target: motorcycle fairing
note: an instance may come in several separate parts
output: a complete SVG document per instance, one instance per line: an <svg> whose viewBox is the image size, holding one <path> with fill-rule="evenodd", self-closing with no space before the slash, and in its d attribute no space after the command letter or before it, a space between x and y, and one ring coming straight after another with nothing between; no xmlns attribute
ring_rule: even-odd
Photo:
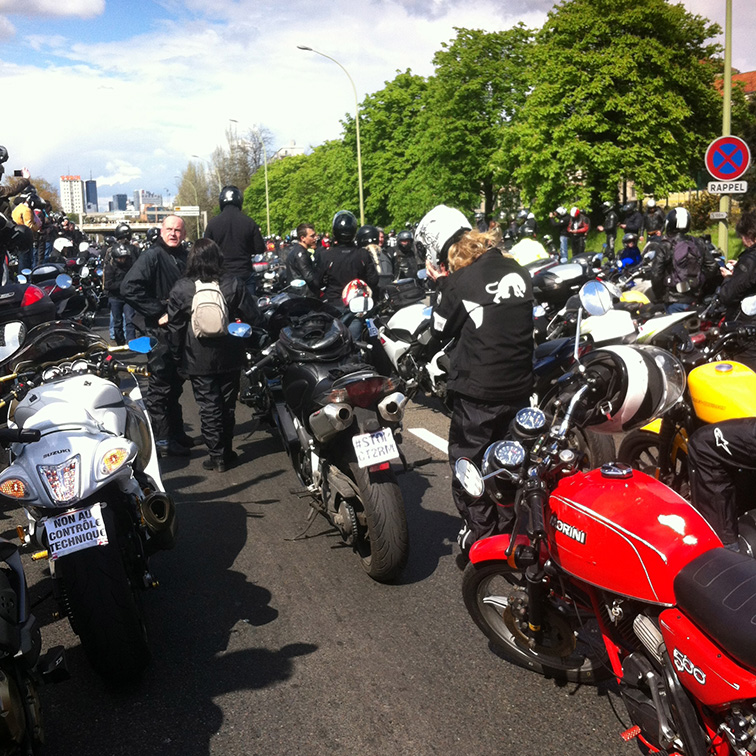
<svg viewBox="0 0 756 756"><path fill-rule="evenodd" d="M663 610L659 617L660 626L666 647L681 683L704 705L715 707L726 706L736 701L756 698L756 678L753 673L730 658L726 651L705 634L678 608Z"/></svg>
<svg viewBox="0 0 756 756"><path fill-rule="evenodd" d="M673 586L674 578L684 566L704 552L722 544L708 523L688 502L666 486L644 473L633 471L630 478L606 478L599 469L585 474L579 473L563 479L551 495L545 519L551 554L555 562L568 573L583 581L614 593L652 603L672 606L677 603Z"/></svg>

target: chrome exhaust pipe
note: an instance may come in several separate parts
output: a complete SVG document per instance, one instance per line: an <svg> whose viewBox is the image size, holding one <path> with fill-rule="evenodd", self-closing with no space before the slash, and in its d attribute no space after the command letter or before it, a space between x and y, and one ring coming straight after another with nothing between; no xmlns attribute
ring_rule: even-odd
<svg viewBox="0 0 756 756"><path fill-rule="evenodd" d="M378 409L381 417L388 422L400 422L403 416L406 405L409 398L400 392L395 392L383 398L378 405Z"/></svg>
<svg viewBox="0 0 756 756"><path fill-rule="evenodd" d="M337 434L350 426L353 419L353 411L351 406L341 403L329 404L313 413L309 416L308 424L318 442L324 443Z"/></svg>

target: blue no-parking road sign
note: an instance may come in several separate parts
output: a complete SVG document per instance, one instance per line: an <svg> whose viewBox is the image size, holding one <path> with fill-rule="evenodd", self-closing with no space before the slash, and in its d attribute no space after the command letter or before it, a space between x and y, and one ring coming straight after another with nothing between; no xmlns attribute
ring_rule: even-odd
<svg viewBox="0 0 756 756"><path fill-rule="evenodd" d="M741 139L734 136L724 136L716 139L708 146L705 157L706 168L713 178L722 181L734 181L741 177L749 168L751 160L749 146Z"/></svg>

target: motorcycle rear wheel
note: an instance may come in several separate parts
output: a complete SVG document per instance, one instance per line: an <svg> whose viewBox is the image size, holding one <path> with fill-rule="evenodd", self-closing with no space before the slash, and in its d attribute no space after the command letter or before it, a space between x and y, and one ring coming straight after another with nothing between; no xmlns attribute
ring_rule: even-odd
<svg viewBox="0 0 756 756"><path fill-rule="evenodd" d="M364 511L366 526L360 534L357 546L363 568L371 578L379 582L390 582L398 578L407 562L409 551L409 539L405 508L400 489L392 469L369 472L367 468L359 468L356 462L350 464L351 473L359 491L359 499Z"/></svg>
<svg viewBox="0 0 756 756"><path fill-rule="evenodd" d="M611 675L605 648L596 621L587 619L581 619L564 603L561 608L552 602L547 606L542 642L538 648L530 648L517 628L519 618L515 616L512 608L516 600L526 596L524 575L504 562L496 561L477 565L470 563L465 569L462 588L465 605L475 623L499 652L514 664L550 678L592 684Z"/></svg>
<svg viewBox="0 0 756 756"><path fill-rule="evenodd" d="M672 457L669 461L670 470L668 476L661 476L661 464L659 434L644 430L635 430L627 433L619 447L618 460L663 482L685 497L689 497L689 478L686 446L681 439L677 441L673 440Z"/></svg>
<svg viewBox="0 0 756 756"><path fill-rule="evenodd" d="M116 683L126 683L138 679L148 664L151 657L138 589L129 580L116 538L114 518L109 508L103 510L109 539L109 544L90 548L64 556L56 563L56 572L64 588L68 615L73 630L78 635L89 662L98 674Z"/></svg>

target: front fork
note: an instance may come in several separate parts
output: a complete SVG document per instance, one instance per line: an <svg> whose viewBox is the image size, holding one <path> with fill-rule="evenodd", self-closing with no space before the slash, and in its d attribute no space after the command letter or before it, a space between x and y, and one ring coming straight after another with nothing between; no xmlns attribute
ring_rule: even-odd
<svg viewBox="0 0 756 756"><path fill-rule="evenodd" d="M545 614L544 609L547 592L544 568L538 563L527 567L525 572L528 600L528 633L531 646L542 646L543 624Z"/></svg>

